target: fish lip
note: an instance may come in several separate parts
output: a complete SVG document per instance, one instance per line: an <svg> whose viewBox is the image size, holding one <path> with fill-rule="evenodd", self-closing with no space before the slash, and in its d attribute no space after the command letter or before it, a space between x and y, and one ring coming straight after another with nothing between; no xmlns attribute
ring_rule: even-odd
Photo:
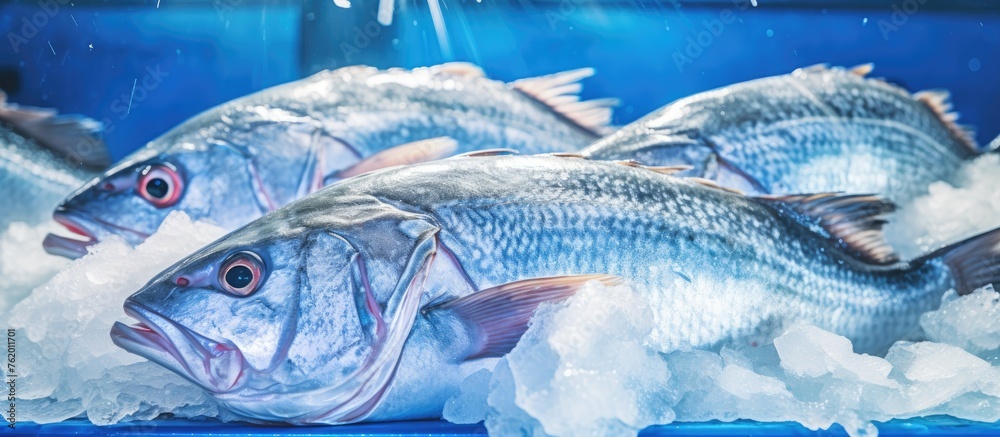
<svg viewBox="0 0 1000 437"><path fill-rule="evenodd" d="M88 248L100 242L102 234L116 234L121 235L129 241L143 241L150 235L121 226L112 224L83 214L72 212L63 207L59 207L53 212L52 219L74 234L84 237L84 240L76 239L51 233L46 236L43 242L43 248L50 254L74 259L82 257L88 253Z"/></svg>
<svg viewBox="0 0 1000 437"><path fill-rule="evenodd" d="M116 321L110 332L113 343L129 352L146 358L178 374L214 394L223 394L237 390L242 386L249 367L239 348L229 342L218 342L198 334L152 310L135 303L127 301L124 306L125 313L137 321L137 325L131 326ZM213 361L231 366L229 375L221 377L212 373ZM178 335L188 341L180 344L175 340ZM167 334L168 330L177 333L173 337Z"/></svg>
<svg viewBox="0 0 1000 437"><path fill-rule="evenodd" d="M88 247L94 244L94 240L90 240L84 241L49 233L45 236L42 244L45 251L51 255L60 256L72 259L78 259L88 254Z"/></svg>

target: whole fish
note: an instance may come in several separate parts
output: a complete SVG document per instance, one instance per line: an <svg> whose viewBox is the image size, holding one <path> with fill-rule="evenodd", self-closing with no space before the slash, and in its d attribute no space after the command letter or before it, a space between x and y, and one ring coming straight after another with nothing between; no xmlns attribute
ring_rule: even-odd
<svg viewBox="0 0 1000 437"><path fill-rule="evenodd" d="M52 209L70 193L84 183L98 175L100 170L110 165L110 158L106 147L99 137L101 126L98 122L78 116L58 116L54 110L16 105L7 102L7 95L0 91L0 184L3 188L0 192L0 233L12 222L21 221L33 224L49 219Z"/></svg>
<svg viewBox="0 0 1000 437"><path fill-rule="evenodd" d="M200 385L235 413L252 420L303 423L339 423L436 417L466 375L489 366L514 347L539 303L566 298L591 279L610 284L625 280L639 289L663 289L670 295L677 277L702 286L682 288L672 298L679 310L668 326L676 344L697 347L772 338L789 322L802 319L851 338L862 352L884 348L917 325L920 313L938 306L943 292L953 287L964 293L998 278L1000 231L994 231L911 262L899 262L880 235L881 215L892 206L871 196L822 194L765 198L752 198L664 174L670 171L564 157L459 157L375 172L336 184L242 227L160 273L124 303L125 312L140 322L132 327L117 323L110 334L117 345L163 365Z"/></svg>
<svg viewBox="0 0 1000 437"><path fill-rule="evenodd" d="M610 118L613 98L579 102L580 80L593 74L592 68L506 83L487 79L477 67L456 62L429 68L380 70L369 67L349 67L328 71L230 101L186 121L114 166L100 179L78 190L57 209L53 218L87 237L82 240L51 235L44 244L48 252L75 258L86 254L87 246L115 234L135 245L155 231L170 211L184 211L193 219L206 219L230 230L333 182L378 168L424 161L485 148L509 148L530 153L576 150L596 140Z"/></svg>
<svg viewBox="0 0 1000 437"><path fill-rule="evenodd" d="M866 77L872 68L870 64L848 69L819 66L796 70L790 74L749 81L694 95L675 101L587 147L581 153L593 159L634 159L649 165L688 165L692 167L685 175L704 177L746 192L779 194L813 192L878 193L900 204L924 192L930 183L951 176L963 162L982 153L969 132L955 123L958 114L951 113L946 91L931 91L912 94L885 81Z"/></svg>

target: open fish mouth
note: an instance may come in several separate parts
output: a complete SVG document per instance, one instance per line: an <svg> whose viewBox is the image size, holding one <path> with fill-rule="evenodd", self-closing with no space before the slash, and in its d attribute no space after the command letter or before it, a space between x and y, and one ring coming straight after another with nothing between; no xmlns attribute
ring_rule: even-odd
<svg viewBox="0 0 1000 437"><path fill-rule="evenodd" d="M130 241L141 242L150 236L144 233L92 219L80 214L72 213L60 206L53 214L53 220L62 225L74 235L70 236L60 235L51 233L46 236L43 242L44 249L50 254L75 259L79 258L87 254L89 247L101 241L101 235L115 234L120 235Z"/></svg>
<svg viewBox="0 0 1000 437"><path fill-rule="evenodd" d="M242 353L235 345L212 340L191 331L149 309L126 302L125 313L138 321L133 327L117 321L110 332L113 343L129 352L146 358L175 372L214 394L226 393L237 389L241 384L247 365Z"/></svg>

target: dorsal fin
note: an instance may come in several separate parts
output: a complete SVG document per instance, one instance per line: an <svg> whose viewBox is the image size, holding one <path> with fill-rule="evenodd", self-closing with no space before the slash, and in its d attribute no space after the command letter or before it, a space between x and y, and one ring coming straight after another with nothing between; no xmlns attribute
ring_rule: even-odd
<svg viewBox="0 0 1000 437"><path fill-rule="evenodd" d="M493 156L500 156L519 155L519 151L514 149L504 148L497 148L493 149L487 149L475 151L468 152L461 154L456 155L452 158L484 157Z"/></svg>
<svg viewBox="0 0 1000 437"><path fill-rule="evenodd" d="M647 170L651 170L657 173L672 176L678 173L690 170L695 168L689 165L665 165L653 166L647 165L646 168Z"/></svg>
<svg viewBox="0 0 1000 437"><path fill-rule="evenodd" d="M951 111L952 107L950 100L950 93L946 90L936 89L917 92L912 95L914 99L921 102L926 105L945 126L954 137L970 151L978 153L979 148L974 139L972 132L956 123L960 114Z"/></svg>
<svg viewBox="0 0 1000 437"><path fill-rule="evenodd" d="M819 63L821 64L816 64L798 68L793 71L792 74L795 75L806 73L816 73L826 71L830 69L828 64L824 63Z"/></svg>
<svg viewBox="0 0 1000 437"><path fill-rule="evenodd" d="M428 68L435 74L447 74L471 78L480 77L486 77L486 75L482 68L474 64L466 62L450 62L430 67Z"/></svg>
<svg viewBox="0 0 1000 437"><path fill-rule="evenodd" d="M91 119L75 115L59 116L54 109L30 107L8 103L6 94L0 90L0 122L7 123L18 133L33 140L39 145L76 164L95 169L103 169L111 164L111 157L106 145L99 137L102 127L101 123Z"/></svg>
<svg viewBox="0 0 1000 437"><path fill-rule="evenodd" d="M985 150L987 151L994 152L1000 150L1000 135L997 136L997 137L988 144Z"/></svg>
<svg viewBox="0 0 1000 437"><path fill-rule="evenodd" d="M869 62L869 63L860 64L850 68L844 68L840 67L832 68L826 63L817 64L799 68L793 71L792 75L806 73L818 73L835 70L845 70L848 72L860 77L866 77L874 68L874 63Z"/></svg>
<svg viewBox="0 0 1000 437"><path fill-rule="evenodd" d="M582 89L582 85L579 81L588 77L593 76L595 72L593 68L582 68L539 77L520 79L509 84L511 88L515 89L533 98L579 126L597 135L607 134L611 130L609 126L613 114L612 107L619 105L619 100L610 98L580 101L579 93Z"/></svg>
<svg viewBox="0 0 1000 437"><path fill-rule="evenodd" d="M849 69L850 72L856 75L861 77L865 77L873 71L874 67L874 63L869 62L863 64L857 65Z"/></svg>
<svg viewBox="0 0 1000 437"><path fill-rule="evenodd" d="M645 166L636 160L632 159L625 159L627 160L622 160L612 161L616 164L625 166L630 167L638 168L642 168Z"/></svg>
<svg viewBox="0 0 1000 437"><path fill-rule="evenodd" d="M646 166L647 169L661 174L668 175L674 175L674 174L690 170L691 170L695 167L688 165L677 165L675 166Z"/></svg>
<svg viewBox="0 0 1000 437"><path fill-rule="evenodd" d="M711 188L729 192L741 195L746 195L743 191L729 187L724 186L720 184L713 180L699 177L692 177L694 176L682 178L687 181L688 181Z"/></svg>
<svg viewBox="0 0 1000 437"><path fill-rule="evenodd" d="M900 259L886 240L882 230L885 223L884 215L895 210L895 204L873 195L844 195L837 193L820 193L813 194L770 196L761 196L756 199L779 210L790 209L804 216L814 225L818 225L827 232L826 236L854 256L868 263L883 265L894 263Z"/></svg>

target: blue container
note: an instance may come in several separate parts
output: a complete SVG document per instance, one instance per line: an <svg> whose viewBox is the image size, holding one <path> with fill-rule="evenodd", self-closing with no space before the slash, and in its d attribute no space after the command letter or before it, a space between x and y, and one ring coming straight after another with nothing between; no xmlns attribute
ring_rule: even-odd
<svg viewBox="0 0 1000 437"><path fill-rule="evenodd" d="M694 1L666 0L442 0L444 28L435 26L426 1L400 2L388 27L378 23L375 1L357 0L346 10L327 0L284 1L242 0L103 0L31 0L0 3L0 85L14 102L80 113L104 122L113 157L119 159L194 114L242 95L326 69L355 64L413 67L458 60L478 63L495 79L510 80L588 66L597 68L598 75L585 81L584 98L615 96L623 101L613 121L623 125L677 98L740 81L789 72L796 68L819 63L849 66L874 61L875 74L914 90L941 88L950 90L962 123L977 127L979 142L986 144L1000 131L1000 1L888 0L828 2L797 0L714 0ZM484 435L481 425L452 425L438 421L299 428L279 428L209 422L163 421L98 428L78 421L47 425L19 424L14 433L34 434L195 435ZM644 435L705 435L814 434L797 424L726 423L678 424L647 429ZM879 424L882 435L915 434L994 435L1000 433L996 424L976 424L943 417ZM845 435L837 426L821 435Z"/></svg>

